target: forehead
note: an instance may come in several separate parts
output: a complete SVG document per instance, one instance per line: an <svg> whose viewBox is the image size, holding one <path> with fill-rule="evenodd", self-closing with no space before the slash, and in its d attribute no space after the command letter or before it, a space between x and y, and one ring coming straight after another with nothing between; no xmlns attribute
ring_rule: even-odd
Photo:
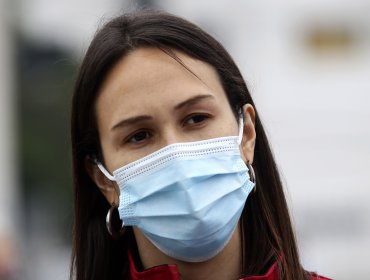
<svg viewBox="0 0 370 280"><path fill-rule="evenodd" d="M148 85L153 86L153 82L159 82L165 80L169 81L174 78L182 80L193 79L196 77L200 78L204 83L215 84L219 84L219 78L214 68L210 65L202 61L193 58L179 51L171 50L174 55L178 58L178 61L173 57L158 48L140 48L131 52L119 60L109 72L100 91L103 92L108 90L111 91L115 90L119 87L127 92L138 88L142 88Z"/></svg>
<svg viewBox="0 0 370 280"><path fill-rule="evenodd" d="M121 58L108 74L100 90L96 105L97 114L109 107L114 120L114 111L120 107L120 113L131 114L138 110L143 110L143 107L147 109L159 103L164 107L188 97L193 94L208 93L212 94L223 102L227 99L219 79L218 75L212 66L202 61L193 58L183 53L177 51L173 51L180 61L178 61L166 53L156 48L140 48Z"/></svg>

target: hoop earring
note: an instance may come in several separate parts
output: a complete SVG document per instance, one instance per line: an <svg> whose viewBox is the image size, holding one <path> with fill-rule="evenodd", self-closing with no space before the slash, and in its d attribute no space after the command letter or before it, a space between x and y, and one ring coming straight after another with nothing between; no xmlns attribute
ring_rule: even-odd
<svg viewBox="0 0 370 280"><path fill-rule="evenodd" d="M121 229L117 230L112 226L112 215L114 210L118 209L114 203L112 203L112 205L108 211L107 215L106 216L106 226L109 233L113 238L113 239L117 239L124 235L125 231L125 226L123 222L122 221L122 225Z"/></svg>
<svg viewBox="0 0 370 280"><path fill-rule="evenodd" d="M249 161L249 159L246 163L247 167L249 171L248 171L250 178L251 181L255 184L254 187L253 191L256 192L256 185L257 187L255 173L253 168Z"/></svg>

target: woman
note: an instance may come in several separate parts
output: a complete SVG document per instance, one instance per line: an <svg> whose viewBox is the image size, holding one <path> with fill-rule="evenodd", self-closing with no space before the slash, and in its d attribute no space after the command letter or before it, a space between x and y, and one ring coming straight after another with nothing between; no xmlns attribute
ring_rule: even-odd
<svg viewBox="0 0 370 280"><path fill-rule="evenodd" d="M72 110L72 138L75 196L75 215L74 238L71 278L75 275L77 280L108 279L323 279L312 273L305 272L300 263L294 236L280 178L259 117L245 83L237 67L227 52L216 40L193 24L169 14L153 12L145 12L117 17L101 28L95 36L84 58L75 87Z"/></svg>

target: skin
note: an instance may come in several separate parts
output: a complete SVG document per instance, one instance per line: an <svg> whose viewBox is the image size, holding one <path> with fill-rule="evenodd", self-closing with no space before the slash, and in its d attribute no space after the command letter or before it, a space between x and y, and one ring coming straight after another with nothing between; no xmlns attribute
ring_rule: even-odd
<svg viewBox="0 0 370 280"><path fill-rule="evenodd" d="M140 48L123 57L110 71L101 88L96 103L96 113L99 135L103 153L105 167L110 173L123 166L170 144L181 142L195 141L238 134L238 124L230 106L217 74L213 67L201 61L192 58L180 52L174 52L193 73L189 72L185 67L159 49L153 48ZM198 263L189 263L170 258L157 249L135 226L134 231L141 260L145 269L162 264L176 264L183 279L201 280L212 279L222 280L237 279L241 272L241 239L240 230L235 231L230 241L220 253L210 260ZM240 148L243 160L252 163L256 136L254 125L255 112L252 106L248 104L244 108L245 118L242 143ZM110 181L104 176L93 162L87 158L85 164L88 173L99 187L109 203L118 205L119 199L119 186L114 182Z"/></svg>

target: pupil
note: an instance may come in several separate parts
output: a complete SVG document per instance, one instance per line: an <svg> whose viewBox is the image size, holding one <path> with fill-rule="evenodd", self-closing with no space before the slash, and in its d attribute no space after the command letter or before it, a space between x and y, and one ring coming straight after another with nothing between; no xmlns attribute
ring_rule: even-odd
<svg viewBox="0 0 370 280"><path fill-rule="evenodd" d="M193 119L194 123L196 123L200 122L204 120L204 116L198 115L200 116L194 116Z"/></svg>
<svg viewBox="0 0 370 280"><path fill-rule="evenodd" d="M141 132L137 133L134 137L135 142L136 141L140 141L145 139L146 137L146 132Z"/></svg>

